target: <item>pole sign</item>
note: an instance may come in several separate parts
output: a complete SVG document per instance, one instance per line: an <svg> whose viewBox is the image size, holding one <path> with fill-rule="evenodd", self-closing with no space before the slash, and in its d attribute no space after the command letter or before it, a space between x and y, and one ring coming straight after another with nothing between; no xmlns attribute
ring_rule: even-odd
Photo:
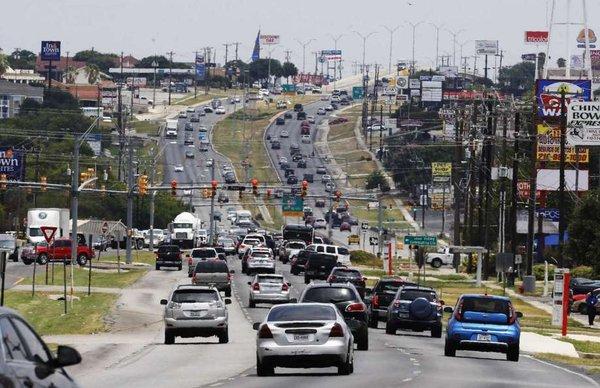
<svg viewBox="0 0 600 388"><path fill-rule="evenodd" d="M592 29L588 28L587 30L588 40L588 47L591 48L595 48L595 44L597 40L596 34L595 33ZM586 40L585 38L586 34L586 30L584 27L579 33L577 37L578 48L585 48L586 46L585 44Z"/></svg>
<svg viewBox="0 0 600 388"><path fill-rule="evenodd" d="M553 208L540 208L536 209L536 214L542 216L542 218L546 219L552 222L559 222L559 209Z"/></svg>
<svg viewBox="0 0 600 388"><path fill-rule="evenodd" d="M531 187L529 181L518 181L517 184L517 189L518 197L522 200L528 200L530 196ZM535 196L537 200L541 195L541 192L538 190L536 190L536 194Z"/></svg>
<svg viewBox="0 0 600 388"><path fill-rule="evenodd" d="M527 54L523 54L521 55L521 59L524 61L530 61L535 62L537 54L533 53L529 53Z"/></svg>
<svg viewBox="0 0 600 388"><path fill-rule="evenodd" d="M302 198L289 194L284 194L282 198L282 214L285 216L298 216L298 217L303 215L304 202Z"/></svg>
<svg viewBox="0 0 600 388"><path fill-rule="evenodd" d="M41 48L40 59L43 61L60 61L61 55L61 41L41 41Z"/></svg>
<svg viewBox="0 0 600 388"><path fill-rule="evenodd" d="M591 80L563 80L541 79L536 81L536 97L538 117L560 117L561 113L561 92L566 93L565 104L568 106L571 102L578 101L591 101L591 88L592 90Z"/></svg>
<svg viewBox="0 0 600 388"><path fill-rule="evenodd" d="M0 174L6 174L7 180L12 181L25 181L25 155L24 151L20 150L14 150L10 147L0 147Z"/></svg>
<svg viewBox="0 0 600 388"><path fill-rule="evenodd" d="M541 162L560 162L560 127L556 125L545 124L537 124L537 160ZM565 147L565 161L568 163L576 163L577 159L581 163L589 163L589 149L586 147L580 147L577 151L573 145L569 145Z"/></svg>
<svg viewBox="0 0 600 388"><path fill-rule="evenodd" d="M571 101L568 106L567 117L568 126L566 136L566 140L569 145L584 145L593 146L600 145L600 102L591 102Z"/></svg>
<svg viewBox="0 0 600 388"><path fill-rule="evenodd" d="M437 237L435 236L412 236L408 235L404 237L404 244L407 245L430 246L437 246Z"/></svg>
<svg viewBox="0 0 600 388"><path fill-rule="evenodd" d="M58 227L50 226L41 226L40 229L42 232L47 243L50 244L56 232L57 228Z"/></svg>
<svg viewBox="0 0 600 388"><path fill-rule="evenodd" d="M498 41L496 40L476 40L475 43L475 50L477 55L497 55L498 53Z"/></svg>
<svg viewBox="0 0 600 388"><path fill-rule="evenodd" d="M409 80L408 76L398 76L396 80L396 85L397 89L404 89L408 88L409 84Z"/></svg>
<svg viewBox="0 0 600 388"><path fill-rule="evenodd" d="M195 72L198 79L203 80L205 77L206 68L205 59L203 55L197 55L195 59Z"/></svg>
<svg viewBox="0 0 600 388"><path fill-rule="evenodd" d="M263 45L275 45L280 43L280 36L278 35L261 34L260 37L260 44Z"/></svg>
<svg viewBox="0 0 600 388"><path fill-rule="evenodd" d="M524 35L525 39L524 40L526 44L536 44L547 43L548 41L548 31L525 31Z"/></svg>
<svg viewBox="0 0 600 388"><path fill-rule="evenodd" d="M449 182L452 174L452 163L448 162L432 162L431 165L432 178L434 182Z"/></svg>

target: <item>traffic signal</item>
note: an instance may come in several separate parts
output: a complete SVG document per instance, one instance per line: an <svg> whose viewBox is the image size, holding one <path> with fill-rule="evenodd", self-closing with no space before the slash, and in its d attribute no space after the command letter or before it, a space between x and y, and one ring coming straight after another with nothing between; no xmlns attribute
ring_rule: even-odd
<svg viewBox="0 0 600 388"><path fill-rule="evenodd" d="M7 188L7 175L5 174L0 174L0 189L2 190L6 190Z"/></svg>
<svg viewBox="0 0 600 388"><path fill-rule="evenodd" d="M203 198L205 198L205 199L210 197L210 194L208 189L206 188L204 189L203 190Z"/></svg>
<svg viewBox="0 0 600 388"><path fill-rule="evenodd" d="M87 172L81 172L80 175L80 184L82 184L89 179L89 176Z"/></svg>
<svg viewBox="0 0 600 388"><path fill-rule="evenodd" d="M140 175L138 178L138 194L142 196L147 194L148 186L148 176L146 175Z"/></svg>
<svg viewBox="0 0 600 388"><path fill-rule="evenodd" d="M336 190L334 194L335 196L334 202L335 200L335 202L339 202L342 195L341 191L337 190Z"/></svg>
<svg viewBox="0 0 600 388"><path fill-rule="evenodd" d="M272 191L271 189L267 189L266 192L266 196L267 198L265 199L269 200L271 197Z"/></svg>
<svg viewBox="0 0 600 388"><path fill-rule="evenodd" d="M218 181L217 181L213 179L211 182L212 191L211 196L214 198L216 195L217 190L218 186Z"/></svg>
<svg viewBox="0 0 600 388"><path fill-rule="evenodd" d="M303 180L302 182L301 193L301 197L304 198L307 194L308 186L308 182L307 180Z"/></svg>
<svg viewBox="0 0 600 388"><path fill-rule="evenodd" d="M47 177L45 176L41 176L40 179L41 187L41 191L46 191L47 189Z"/></svg>
<svg viewBox="0 0 600 388"><path fill-rule="evenodd" d="M106 185L101 185L101 196L104 197L106 196Z"/></svg>
<svg viewBox="0 0 600 388"><path fill-rule="evenodd" d="M177 182L176 180L172 180L171 183L171 194L172 196L176 196L177 194Z"/></svg>
<svg viewBox="0 0 600 388"><path fill-rule="evenodd" d="M254 177L251 181L252 189L254 195L257 196L259 195L258 190L258 183L259 183L257 179L255 178Z"/></svg>

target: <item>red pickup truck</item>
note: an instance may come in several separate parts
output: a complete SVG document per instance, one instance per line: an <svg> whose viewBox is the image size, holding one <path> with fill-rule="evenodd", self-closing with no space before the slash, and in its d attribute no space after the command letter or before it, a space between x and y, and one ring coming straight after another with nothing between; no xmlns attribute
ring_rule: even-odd
<svg viewBox="0 0 600 388"><path fill-rule="evenodd" d="M56 239L50 246L45 248L47 249L41 251L38 256L38 264L43 265L50 261L61 261L65 260L70 261L71 257L71 239L65 238ZM86 265L88 260L95 257L94 251L86 245L79 244L77 250L77 263L82 266Z"/></svg>

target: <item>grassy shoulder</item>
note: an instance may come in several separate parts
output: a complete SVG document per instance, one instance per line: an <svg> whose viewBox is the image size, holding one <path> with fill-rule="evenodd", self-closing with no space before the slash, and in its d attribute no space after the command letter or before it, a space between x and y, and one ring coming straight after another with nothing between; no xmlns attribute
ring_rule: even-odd
<svg viewBox="0 0 600 388"><path fill-rule="evenodd" d="M140 269L122 270L120 273L112 270L107 270L93 269L91 280L92 287L124 288L134 283L147 272L147 269ZM48 285L63 285L64 268L62 264L56 263L53 269L51 263L48 267ZM89 270L76 266L73 268L74 282L74 286L88 286ZM38 265L38 271L36 274L36 285L46 285L46 271L44 267ZM28 285L32 284L32 277L27 277L20 284ZM70 266L67 264L67 281L70 282Z"/></svg>
<svg viewBox="0 0 600 388"><path fill-rule="evenodd" d="M7 291L5 295L5 306L15 309L21 313L40 335L81 334L91 334L106 331L108 327L104 322L104 318L117 300L118 295L97 293L88 296L84 294L75 294L80 298L73 301L73 305L68 304L68 313L64 316L64 301L53 300L48 297L51 293L39 292L32 298L31 292Z"/></svg>
<svg viewBox="0 0 600 388"><path fill-rule="evenodd" d="M411 227L405 220L400 209L396 204L393 198L384 198L382 201L384 208L382 211L382 219L384 227L402 230L403 229ZM371 225L375 225L378 221L378 215L379 211L375 208L371 209L367 209L365 201L350 201L350 205L352 210L352 214L361 220L368 221Z"/></svg>
<svg viewBox="0 0 600 388"><path fill-rule="evenodd" d="M132 260L134 264L145 264L150 266L154 266L156 258L156 256L154 252L146 250L132 250ZM99 262L112 263L117 263L117 255L112 250L111 254L102 253L99 258ZM121 250L119 257L121 264L125 264L125 250Z"/></svg>
<svg viewBox="0 0 600 388"><path fill-rule="evenodd" d="M129 126L133 129L139 134L146 134L150 136L157 136L160 126L160 122L155 120L147 120L143 121L135 120L131 122L130 121Z"/></svg>
<svg viewBox="0 0 600 388"><path fill-rule="evenodd" d="M541 360L547 361L564 366L569 367L582 369L586 372L590 374L596 375L600 375L600 360L596 359L592 359L571 357L549 353L535 353L534 357Z"/></svg>
<svg viewBox="0 0 600 388"><path fill-rule="evenodd" d="M189 93L185 96L181 98L174 101L173 105L180 105L185 106L199 104L204 102L208 102L214 98L220 98L225 97L229 95L236 95L235 91L239 95L244 93L240 91L233 90L228 93L227 91L216 89L211 89L207 95L203 88L198 88L196 97L194 97L194 93L193 91Z"/></svg>

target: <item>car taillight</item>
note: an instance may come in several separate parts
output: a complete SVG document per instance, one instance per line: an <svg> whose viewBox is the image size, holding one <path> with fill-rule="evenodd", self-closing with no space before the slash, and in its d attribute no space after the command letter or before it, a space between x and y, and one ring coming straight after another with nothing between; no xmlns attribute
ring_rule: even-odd
<svg viewBox="0 0 600 388"><path fill-rule="evenodd" d="M374 308L378 308L379 306L379 297L378 295L374 295L372 298L372 304Z"/></svg>
<svg viewBox="0 0 600 388"><path fill-rule="evenodd" d="M252 288L254 291L258 291L260 290L260 286L259 283L254 283L252 287Z"/></svg>
<svg viewBox="0 0 600 388"><path fill-rule="evenodd" d="M287 283L283 283L282 287L282 291L288 291L289 289L289 285L288 287Z"/></svg>
<svg viewBox="0 0 600 388"><path fill-rule="evenodd" d="M336 276L335 275L331 275L327 278L327 282L332 282L336 280Z"/></svg>
<svg viewBox="0 0 600 388"><path fill-rule="evenodd" d="M264 339L269 338L273 338L273 337L272 333L267 324L262 324L258 332L258 338L262 338Z"/></svg>
<svg viewBox="0 0 600 388"><path fill-rule="evenodd" d="M509 309L510 311L510 315L508 319L508 324L514 324L516 321L517 317L513 307L510 305Z"/></svg>
<svg viewBox="0 0 600 388"><path fill-rule="evenodd" d="M463 320L462 319L462 312L463 302L461 299L461 301L457 307L454 313L454 317L459 321Z"/></svg>
<svg viewBox="0 0 600 388"><path fill-rule="evenodd" d="M191 257L189 258L188 259L188 264L190 267L193 263L193 261Z"/></svg>
<svg viewBox="0 0 600 388"><path fill-rule="evenodd" d="M347 312L363 312L365 311L365 307L363 303L355 303L348 305L345 310Z"/></svg>
<svg viewBox="0 0 600 388"><path fill-rule="evenodd" d="M396 300L393 302L393 306L396 308L399 308L401 304L402 303L398 300Z"/></svg>
<svg viewBox="0 0 600 388"><path fill-rule="evenodd" d="M330 337L342 337L344 336L344 332L342 327L339 323L335 323L331 329L329 336Z"/></svg>
<svg viewBox="0 0 600 388"><path fill-rule="evenodd" d="M229 273L227 275L228 282L230 282L232 279L232 275L233 274Z"/></svg>

